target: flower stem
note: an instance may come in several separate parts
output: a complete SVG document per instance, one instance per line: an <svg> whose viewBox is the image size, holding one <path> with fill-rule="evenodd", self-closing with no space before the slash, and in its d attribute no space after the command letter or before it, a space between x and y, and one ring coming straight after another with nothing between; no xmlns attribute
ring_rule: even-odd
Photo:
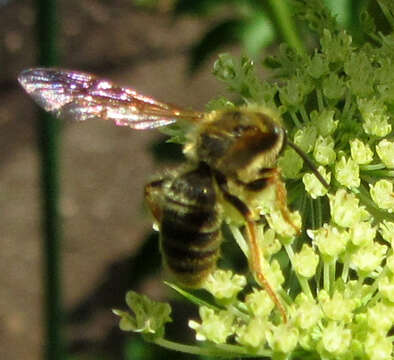
<svg viewBox="0 0 394 360"><path fill-rule="evenodd" d="M336 261L332 261L334 262L330 263L330 268L329 266L330 274L330 283L331 281L330 286L331 286L335 280L336 274Z"/></svg>
<svg viewBox="0 0 394 360"><path fill-rule="evenodd" d="M380 170L386 168L386 167L383 163L380 163L376 164L372 164L364 165L360 165L360 171L367 171Z"/></svg>
<svg viewBox="0 0 394 360"><path fill-rule="evenodd" d="M320 112L324 109L324 104L323 100L322 91L320 88L317 88L316 91L317 98L318 108Z"/></svg>
<svg viewBox="0 0 394 360"><path fill-rule="evenodd" d="M343 268L341 277L344 283L346 283L348 281L349 269L349 262L347 261L345 261L343 265Z"/></svg>
<svg viewBox="0 0 394 360"><path fill-rule="evenodd" d="M308 282L306 278L299 276L296 272L296 276L301 287L303 291L309 298L313 299L313 296ZM285 245L284 247L289 258L293 268L294 268L294 263L293 265L294 257L294 252L291 246L292 245Z"/></svg>
<svg viewBox="0 0 394 360"><path fill-rule="evenodd" d="M179 343L162 338L155 338L151 341L157 345L158 345L167 349L181 352L195 355L210 356L224 357L228 358L247 357L253 357L248 350L240 346L226 344L214 345L202 347L194 345L187 345ZM258 355L261 356L270 356L272 355L270 351L260 351Z"/></svg>
<svg viewBox="0 0 394 360"><path fill-rule="evenodd" d="M302 104L299 109L300 112L303 120L304 122L305 123L309 122L309 117L304 105L305 104Z"/></svg>
<svg viewBox="0 0 394 360"><path fill-rule="evenodd" d="M295 112L294 111L290 111L290 115L294 123L297 128L301 128L302 127L300 122Z"/></svg>
<svg viewBox="0 0 394 360"><path fill-rule="evenodd" d="M323 284L324 288L327 293L330 293L330 277L329 264L328 262L324 262L323 275Z"/></svg>

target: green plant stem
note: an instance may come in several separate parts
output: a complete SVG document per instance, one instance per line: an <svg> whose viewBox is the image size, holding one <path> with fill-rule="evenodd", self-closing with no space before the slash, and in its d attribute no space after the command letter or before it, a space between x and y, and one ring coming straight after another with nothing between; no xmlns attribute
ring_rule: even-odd
<svg viewBox="0 0 394 360"><path fill-rule="evenodd" d="M359 198L361 202L367 209L375 218L378 221L388 220L389 221L394 221L394 215L391 213L382 210L377 207L377 206L372 200L369 195L368 191L363 184L360 184L358 190L352 188L352 192Z"/></svg>
<svg viewBox="0 0 394 360"><path fill-rule="evenodd" d="M309 121L309 117L305 107L303 103L299 108L300 113L304 123L308 123Z"/></svg>
<svg viewBox="0 0 394 360"><path fill-rule="evenodd" d="M369 172L369 175L377 177L386 177L390 178L394 177L394 170L377 170Z"/></svg>
<svg viewBox="0 0 394 360"><path fill-rule="evenodd" d="M309 198L310 208L310 213L311 225L312 229L316 229L316 218L314 202L312 198Z"/></svg>
<svg viewBox="0 0 394 360"><path fill-rule="evenodd" d="M158 345L168 349L185 353L196 355L209 356L213 356L231 358L245 357L266 356L270 356L273 354L269 351L262 350L255 354L251 354L249 350L240 346L232 345L227 344L213 345L209 347L201 347L194 345L188 345L182 344L161 338L156 338L151 341Z"/></svg>
<svg viewBox="0 0 394 360"><path fill-rule="evenodd" d="M360 171L372 171L385 169L387 167L382 163L377 163L379 164L374 164L360 165Z"/></svg>
<svg viewBox="0 0 394 360"><path fill-rule="evenodd" d="M268 3L276 20L276 24L285 42L299 53L301 54L306 52L305 47L298 35L297 28L293 20L287 1L283 0L267 0Z"/></svg>
<svg viewBox="0 0 394 360"><path fill-rule="evenodd" d="M63 342L61 331L63 321L61 294L60 267L60 222L58 210L59 187L58 170L59 122L46 113L41 112L38 123L37 129L41 159L42 220L42 226L44 234L44 240L43 244L44 256L43 262L44 266L45 306L44 312L46 329L45 356L47 360L60 360L65 358ZM39 64L43 66L53 66L57 63L56 34L56 0L37 0L36 4L37 10L37 25Z"/></svg>
<svg viewBox="0 0 394 360"><path fill-rule="evenodd" d="M294 123L297 128L301 128L302 127L300 122L295 111L290 111L290 115Z"/></svg>
<svg viewBox="0 0 394 360"><path fill-rule="evenodd" d="M323 224L323 215L322 206L322 202L321 198L317 198L315 201L316 205L316 224L319 229Z"/></svg>
<svg viewBox="0 0 394 360"><path fill-rule="evenodd" d="M343 268L341 277L344 283L345 281L345 284L348 280L349 272L349 262L347 261L345 261L343 265Z"/></svg>
<svg viewBox="0 0 394 360"><path fill-rule="evenodd" d="M329 264L328 262L324 262L323 275L323 284L324 290L328 293L330 293L330 277Z"/></svg>
<svg viewBox="0 0 394 360"><path fill-rule="evenodd" d="M318 108L320 112L323 111L324 107L324 104L322 90L319 88L316 89L316 94L317 98Z"/></svg>
<svg viewBox="0 0 394 360"><path fill-rule="evenodd" d="M334 285L334 283L336 276L336 261L334 261L330 263L329 270L330 272L330 289L333 289L333 286L331 286L332 285Z"/></svg>
<svg viewBox="0 0 394 360"><path fill-rule="evenodd" d="M308 281L304 277L300 276L296 273L296 276L299 283L304 293L311 299L313 299L313 297ZM294 262L293 264L294 258L294 253L291 245L285 245L284 247L291 263L294 270Z"/></svg>

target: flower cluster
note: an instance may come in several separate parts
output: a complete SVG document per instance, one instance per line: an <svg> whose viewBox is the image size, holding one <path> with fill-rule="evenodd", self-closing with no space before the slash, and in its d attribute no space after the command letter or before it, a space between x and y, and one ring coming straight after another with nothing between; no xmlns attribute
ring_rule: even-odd
<svg viewBox="0 0 394 360"><path fill-rule="evenodd" d="M394 73L394 34L374 34L375 43L356 46L349 34L339 29L333 19L325 18L325 27L314 26L320 33L320 48L310 55L296 53L283 45L278 56L269 60L281 77L281 82L261 82L257 79L253 63L245 57L239 62L228 55L221 55L214 68L215 75L228 85L229 90L241 95L246 104L261 104L280 113L290 140L306 153L331 188L324 187L296 152L289 148L285 150L278 163L284 178L288 180L288 198L292 206L300 210L291 215L295 224L302 221L304 230L302 236L288 230L288 225L272 210L265 212L267 203L261 205L268 224L260 227L259 236L266 276L286 309L288 321L284 324L271 298L265 290L256 286L247 286L247 279L230 271L218 270L210 276L204 287L215 299L215 304L199 301L187 292L182 293L199 306L200 320L190 320L189 325L195 332L197 341L205 342L204 353L225 356L267 356L277 359L301 358L332 359L363 359L380 360L393 358L394 296ZM240 228L232 224L228 224L233 236L247 257L250 257L246 240ZM233 106L228 100L221 99L209 105L217 108ZM310 7L304 15L313 18ZM389 20L394 28L392 16Z"/></svg>

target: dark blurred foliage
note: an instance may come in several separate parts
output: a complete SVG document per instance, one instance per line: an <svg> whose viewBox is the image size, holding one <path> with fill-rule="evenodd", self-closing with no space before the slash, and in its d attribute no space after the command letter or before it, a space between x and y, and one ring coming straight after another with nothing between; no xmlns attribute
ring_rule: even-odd
<svg viewBox="0 0 394 360"><path fill-rule="evenodd" d="M211 23L203 35L191 46L190 53L189 67L191 72L196 71L210 55L219 53L226 45L238 45L249 56L255 60L260 58L263 54L263 50L270 46L289 40L283 29L285 25L292 27L291 31L302 40L303 44L313 44L313 35L307 28L304 21L294 19L294 2L290 0L198 0L134 0L134 4L153 10L159 10L169 12L175 17L189 16L210 19ZM382 15L376 0L322 0L325 4L336 16L341 25L349 31L356 42L362 40L363 33L360 29L366 8L378 17ZM383 17L375 19L378 26L384 27ZM280 3L280 9L276 6Z"/></svg>

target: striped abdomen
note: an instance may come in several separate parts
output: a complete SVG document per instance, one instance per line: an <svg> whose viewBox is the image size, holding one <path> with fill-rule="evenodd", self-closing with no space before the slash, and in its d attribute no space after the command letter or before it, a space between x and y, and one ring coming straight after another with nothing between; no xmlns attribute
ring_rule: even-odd
<svg viewBox="0 0 394 360"><path fill-rule="evenodd" d="M166 265L170 271L174 274L178 281L184 285L197 288L210 272L215 268L218 257L221 240L221 233L220 229L221 219L216 199L216 193L211 173L209 167L202 163L195 169L180 175L173 180L164 198L164 203L162 208L161 229L161 247Z"/></svg>

